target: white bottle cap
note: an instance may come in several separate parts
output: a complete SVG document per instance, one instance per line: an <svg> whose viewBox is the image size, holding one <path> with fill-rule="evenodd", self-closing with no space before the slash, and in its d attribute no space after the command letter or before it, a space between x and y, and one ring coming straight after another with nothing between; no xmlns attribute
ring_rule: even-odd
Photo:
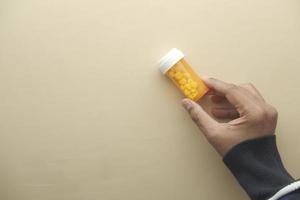
<svg viewBox="0 0 300 200"><path fill-rule="evenodd" d="M179 50L175 48L173 48L164 56L160 59L158 64L160 68L160 71L164 74L174 65L180 60L184 57L184 54Z"/></svg>

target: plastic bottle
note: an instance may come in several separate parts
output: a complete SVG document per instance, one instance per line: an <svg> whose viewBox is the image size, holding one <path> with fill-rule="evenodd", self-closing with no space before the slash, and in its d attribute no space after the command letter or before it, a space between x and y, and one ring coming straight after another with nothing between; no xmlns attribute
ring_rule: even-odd
<svg viewBox="0 0 300 200"><path fill-rule="evenodd" d="M209 89L198 75L187 62L184 57L184 54L179 50L175 48L174 48L168 52L165 56L161 58L159 62L160 70L163 74L170 78L172 81L177 87L186 97L191 99L195 101L199 100Z"/></svg>

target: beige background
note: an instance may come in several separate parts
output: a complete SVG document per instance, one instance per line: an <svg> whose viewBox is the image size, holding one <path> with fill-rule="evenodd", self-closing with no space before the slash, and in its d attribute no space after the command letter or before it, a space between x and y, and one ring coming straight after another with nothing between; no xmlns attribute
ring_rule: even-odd
<svg viewBox="0 0 300 200"><path fill-rule="evenodd" d="M0 179L1 199L6 200L186 200L212 199L235 200L247 198L217 155L178 103L182 97L172 84L160 74L155 65L157 60L173 47L181 48L194 68L200 73L236 83L252 82L259 88L269 102L279 109L278 139L279 148L288 169L296 177L300 176L299 146L300 80L300 0L197 0L167 0L163 1L131 0L0 0Z"/></svg>

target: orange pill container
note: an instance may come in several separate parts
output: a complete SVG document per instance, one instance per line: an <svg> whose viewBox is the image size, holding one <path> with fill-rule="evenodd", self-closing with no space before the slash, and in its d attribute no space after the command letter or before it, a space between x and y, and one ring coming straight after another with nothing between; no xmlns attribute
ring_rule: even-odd
<svg viewBox="0 0 300 200"><path fill-rule="evenodd" d="M177 87L186 97L195 101L199 100L209 89L198 75L187 62L184 57L184 54L179 50L175 48L173 48L163 57L159 60L159 63L160 71L165 75L172 80L172 81Z"/></svg>

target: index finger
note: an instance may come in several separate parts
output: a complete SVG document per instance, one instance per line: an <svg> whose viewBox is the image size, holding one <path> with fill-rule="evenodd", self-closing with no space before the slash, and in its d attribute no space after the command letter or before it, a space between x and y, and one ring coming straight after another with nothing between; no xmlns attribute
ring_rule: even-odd
<svg viewBox="0 0 300 200"><path fill-rule="evenodd" d="M227 83L223 81L213 78L203 78L203 80L209 88L213 89L216 92L220 94L225 96L231 104L232 104L236 107L240 107L245 105L249 102L249 98L241 88L233 84Z"/></svg>
<svg viewBox="0 0 300 200"><path fill-rule="evenodd" d="M213 78L209 77L202 77L203 81L205 82L207 86L215 92L225 95L226 91L232 87L234 87L234 84L227 83L223 81Z"/></svg>

